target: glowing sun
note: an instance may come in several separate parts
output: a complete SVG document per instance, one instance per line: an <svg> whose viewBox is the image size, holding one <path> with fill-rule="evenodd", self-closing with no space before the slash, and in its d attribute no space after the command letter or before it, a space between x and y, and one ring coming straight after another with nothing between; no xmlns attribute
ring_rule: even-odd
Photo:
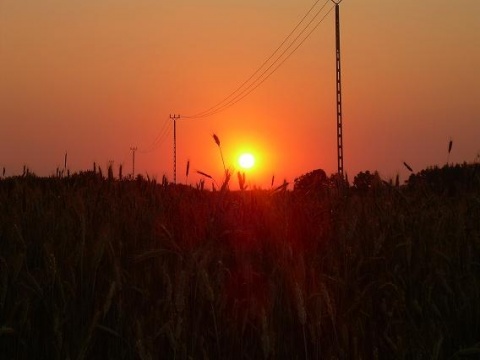
<svg viewBox="0 0 480 360"><path fill-rule="evenodd" d="M242 169L249 169L253 167L255 163L255 159L253 155L250 153L244 153L240 155L238 159L238 163Z"/></svg>

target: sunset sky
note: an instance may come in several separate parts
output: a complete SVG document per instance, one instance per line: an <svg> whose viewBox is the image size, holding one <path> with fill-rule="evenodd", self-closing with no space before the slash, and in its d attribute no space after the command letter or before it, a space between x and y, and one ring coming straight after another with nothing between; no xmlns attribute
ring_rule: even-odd
<svg viewBox="0 0 480 360"><path fill-rule="evenodd" d="M160 179L164 174L173 181L173 127L168 115L179 114L183 117L177 120L177 182L185 183L186 162L190 161L189 183L194 184L199 180L196 170L208 173L221 183L223 164L212 134L219 136L226 166L235 171L237 155L250 150L256 157L256 164L246 176L250 185L268 188L274 174L276 186L317 168L336 173L335 52L334 12L327 13L334 5L330 1L299 41L326 15L325 19L304 43L258 88L236 104L210 117L193 119L187 117L212 107L230 94L252 75L276 49L314 4L315 0L68 0L0 0L0 168L6 167L6 176L21 174L24 164L39 176L53 175L57 167L63 167L64 155L68 152L68 168L73 172L91 169L94 161L104 169L111 160L116 168L123 163L125 174L132 171L132 146L137 146L135 172ZM474 162L480 153L480 1L476 0L361 0L345 0L340 4L341 13L344 143L344 167L351 181L359 171L376 170L386 179L400 175L403 182L409 175L403 165L404 160L416 171L435 165L443 166L447 162ZM326 2L320 0L297 34ZM448 158L448 143L453 139L452 152Z"/></svg>

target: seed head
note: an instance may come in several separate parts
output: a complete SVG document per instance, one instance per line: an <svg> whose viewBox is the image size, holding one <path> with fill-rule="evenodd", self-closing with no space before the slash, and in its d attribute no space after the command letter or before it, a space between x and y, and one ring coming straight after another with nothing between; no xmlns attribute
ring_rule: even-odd
<svg viewBox="0 0 480 360"><path fill-rule="evenodd" d="M208 174L201 171L198 171L197 169L197 173L208 178L212 179L212 176Z"/></svg>
<svg viewBox="0 0 480 360"><path fill-rule="evenodd" d="M219 146L220 148L220 141L217 135L215 134L213 134L213 136L214 140L218 147Z"/></svg>
<svg viewBox="0 0 480 360"><path fill-rule="evenodd" d="M406 168L411 172L413 172L413 169L405 162L403 163Z"/></svg>

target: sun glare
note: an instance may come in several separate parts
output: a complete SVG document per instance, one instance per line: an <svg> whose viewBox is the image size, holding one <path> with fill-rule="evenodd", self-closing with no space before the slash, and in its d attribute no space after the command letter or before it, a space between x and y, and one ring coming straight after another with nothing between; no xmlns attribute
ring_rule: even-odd
<svg viewBox="0 0 480 360"><path fill-rule="evenodd" d="M253 167L255 163L255 159L253 155L250 153L243 153L238 159L238 163L242 169L249 169Z"/></svg>

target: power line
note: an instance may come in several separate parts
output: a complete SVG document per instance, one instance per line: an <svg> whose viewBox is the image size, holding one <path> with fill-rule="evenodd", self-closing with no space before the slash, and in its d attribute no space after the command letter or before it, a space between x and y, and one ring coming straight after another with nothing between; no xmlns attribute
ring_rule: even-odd
<svg viewBox="0 0 480 360"><path fill-rule="evenodd" d="M160 130L152 143L148 148L150 152L158 148L168 136L171 129L171 124L168 118L164 120L162 128Z"/></svg>
<svg viewBox="0 0 480 360"><path fill-rule="evenodd" d="M288 46L283 51L275 60L272 64L271 64L250 84L232 99L226 103L219 106L215 109L210 111L206 111L192 118L201 118L211 116L220 112L232 106L244 98L257 88L273 74L299 47L298 45L286 58L282 60L278 66L276 66L272 72L262 79L269 70L277 63L278 63L285 54L308 28L321 12L328 2L328 0L317 13ZM287 38L288 39L298 26L308 15L311 11L310 9L309 11L291 33ZM312 31L300 42L300 46L308 38L313 31ZM264 65L261 66L244 84L248 82ZM279 48L275 51L275 54L286 41L286 39ZM319 23L313 28L315 29L318 27ZM274 56L272 55L269 59L270 59ZM267 60L264 64L265 64L269 61ZM243 86L242 85L236 92ZM233 93L229 96L232 97Z"/></svg>
<svg viewBox="0 0 480 360"><path fill-rule="evenodd" d="M211 116L220 112L234 105L243 99L265 82L272 75L288 60L309 37L318 27L323 21L330 13L334 7L329 9L329 10L315 26L299 44L267 75L259 82L253 86L253 85L246 89L238 96L234 99L228 103L224 105L216 111L205 115L200 117L206 117ZM270 66L262 75L266 73L272 66Z"/></svg>
<svg viewBox="0 0 480 360"><path fill-rule="evenodd" d="M274 51L260 66L254 73L237 88L233 92L223 99L218 103L206 110L191 116L185 118L195 118L200 117L218 107L235 95L238 92L257 74L261 71L261 70L275 55L282 47L294 33L320 1L321 0L317 0L297 24L294 28L281 43ZM327 0L323 7L328 3L328 0Z"/></svg>
<svg viewBox="0 0 480 360"><path fill-rule="evenodd" d="M169 136L170 135L172 130L172 125L168 118L164 121L163 125L152 142L151 144L144 148L137 150L141 153L149 153L154 151L158 149L165 141Z"/></svg>
<svg viewBox="0 0 480 360"><path fill-rule="evenodd" d="M322 6L296 36L266 69L265 67L283 47L307 18L318 4L321 0L317 0L293 29L276 49L249 78L245 81L234 91L217 104L202 112L189 116L182 116L182 118L192 119L208 117L223 111L239 102L260 86L267 80L299 49L331 12L335 6L331 7L315 25L311 28L312 23L316 20L331 0L326 0ZM146 153L151 152L159 148L172 131L172 121L167 120L155 138L151 145L145 149L137 150L141 153ZM180 119L180 115L169 115L170 120L173 120L174 144L173 143L174 183L176 183L176 120ZM252 81L251 81L263 68L264 70ZM309 28L311 30L302 38L301 38ZM137 148L133 152L133 157ZM338 6L337 2L332 1ZM296 47L292 48L296 43Z"/></svg>
<svg viewBox="0 0 480 360"><path fill-rule="evenodd" d="M308 23L300 32L271 64L245 88L243 87L250 82L268 63L280 50L310 14L315 7L316 7L320 0L317 0L304 16L277 48L249 78L244 82L233 92L217 104L206 110L190 116L181 116L184 118L191 118L189 119L201 118L211 116L224 110L232 106L252 92L272 75L307 39L331 11L333 7L329 10L325 16L314 26L313 30L308 33L307 36L300 41L299 45L282 60L281 59L287 52L307 30L323 10L330 0L327 0ZM274 67L274 68L272 72L267 72ZM279 66L274 66L280 61ZM263 78L267 73L269 74L264 78Z"/></svg>

